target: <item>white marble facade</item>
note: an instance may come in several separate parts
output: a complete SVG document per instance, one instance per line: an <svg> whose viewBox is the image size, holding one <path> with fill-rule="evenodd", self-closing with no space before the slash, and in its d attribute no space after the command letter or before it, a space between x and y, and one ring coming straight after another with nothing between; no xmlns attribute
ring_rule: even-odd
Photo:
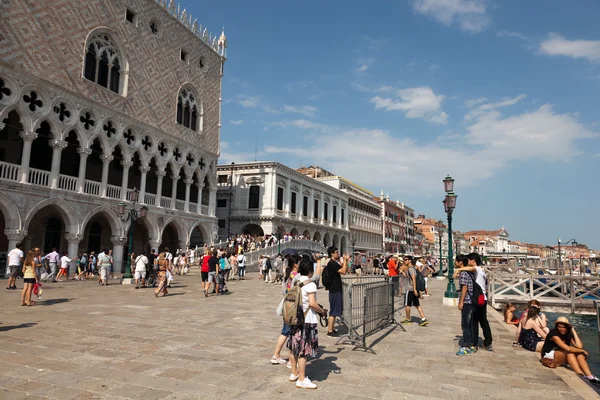
<svg viewBox="0 0 600 400"><path fill-rule="evenodd" d="M342 251L351 251L348 206L348 194L331 186L300 173L277 162L252 162L240 164L217 166L217 176L218 186L216 215L219 222L219 238L225 238L229 234L245 233L256 234L279 234L288 233L295 237L300 236L321 242L326 246L334 245Z"/></svg>

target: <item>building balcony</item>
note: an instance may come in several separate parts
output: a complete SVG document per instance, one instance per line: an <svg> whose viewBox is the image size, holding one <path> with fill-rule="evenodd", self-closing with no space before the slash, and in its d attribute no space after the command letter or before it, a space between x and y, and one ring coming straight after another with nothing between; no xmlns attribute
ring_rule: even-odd
<svg viewBox="0 0 600 400"><path fill-rule="evenodd" d="M90 180L84 179L81 192L79 189L79 178L62 174L58 174L57 184L55 189L67 192L83 194L99 198L121 200L127 200L132 189L127 189L124 195L122 187L109 184L106 184L105 194L102 193L102 183ZM23 183L20 181L21 175L21 166L19 165L0 161L0 181L7 181L19 185L25 185L39 187L51 188L52 182L51 172L33 168L29 168L27 182ZM177 199L174 202L172 197L159 196L152 193L143 193L143 197L140 198L139 202L144 205L190 213L206 216L209 216L210 209L209 205L199 205L194 202L188 201L186 206L186 201Z"/></svg>

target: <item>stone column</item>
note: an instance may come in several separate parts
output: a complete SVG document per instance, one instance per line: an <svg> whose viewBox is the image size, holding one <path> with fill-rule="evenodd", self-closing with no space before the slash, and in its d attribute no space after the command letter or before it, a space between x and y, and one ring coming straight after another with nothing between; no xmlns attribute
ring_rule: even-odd
<svg viewBox="0 0 600 400"><path fill-rule="evenodd" d="M310 192L308 204L308 213L307 211L308 220L309 222L313 221L314 207L314 189L310 188Z"/></svg>
<svg viewBox="0 0 600 400"><path fill-rule="evenodd" d="M147 174L150 170L150 168L151 167L142 165L139 169L141 173L141 179L139 195L139 203L144 204L146 204L145 200L146 182Z"/></svg>
<svg viewBox="0 0 600 400"><path fill-rule="evenodd" d="M49 144L53 149L53 153L51 166L50 177L50 187L53 189L58 189L62 149L63 151L68 145L67 141L57 140L50 140Z"/></svg>
<svg viewBox="0 0 600 400"><path fill-rule="evenodd" d="M202 193L204 186L204 184L203 183L199 183L198 188L198 196L197 211L196 209L197 214L202 214Z"/></svg>
<svg viewBox="0 0 600 400"><path fill-rule="evenodd" d="M127 241L126 237L111 236L111 242L113 245L112 251L113 249L113 273L123 273L125 265L123 263L124 245Z"/></svg>
<svg viewBox="0 0 600 400"><path fill-rule="evenodd" d="M69 265L69 275L76 273L76 262L79 252L79 243L81 242L83 235L79 234L66 234L65 237L68 242L68 250L69 258L73 261Z"/></svg>
<svg viewBox="0 0 600 400"><path fill-rule="evenodd" d="M304 185L300 184L299 189L296 200L296 211L297 217L296 219L300 220L302 219L303 211L303 207L304 203L303 198L304 200L303 186Z"/></svg>
<svg viewBox="0 0 600 400"><path fill-rule="evenodd" d="M291 211L291 183L289 178L286 178L285 184L286 183L284 195L284 208L285 216L289 218Z"/></svg>
<svg viewBox="0 0 600 400"><path fill-rule="evenodd" d="M149 242L150 248L151 250L154 249L158 252L160 246L162 242L159 240L150 239Z"/></svg>
<svg viewBox="0 0 600 400"><path fill-rule="evenodd" d="M324 223L325 207L324 208L325 202L325 194L322 190L320 193L321 197L319 213L319 221L317 221L317 223L322 224Z"/></svg>
<svg viewBox="0 0 600 400"><path fill-rule="evenodd" d="M122 182L121 189L121 200L126 201L128 201L128 194L127 196L128 188L128 176L129 170L132 165L132 161L127 160L123 160L122 159L121 164L123 168Z"/></svg>
<svg viewBox="0 0 600 400"><path fill-rule="evenodd" d="M193 184L193 179L191 178L187 178L184 180L185 186L185 202L184 211L186 212L190 212L189 208L190 192L191 185Z"/></svg>
<svg viewBox="0 0 600 400"><path fill-rule="evenodd" d="M340 200L337 206L337 217L336 215L337 221L337 227L341 229L343 229L341 218L342 203Z"/></svg>
<svg viewBox="0 0 600 400"><path fill-rule="evenodd" d="M107 193L107 187L109 168L110 162L115 158L111 155L102 154L101 158L103 165L101 183L101 197L106 197Z"/></svg>
<svg viewBox="0 0 600 400"><path fill-rule="evenodd" d="M213 217L215 216L216 210L216 197L217 189L212 187L210 188L209 197L209 215Z"/></svg>
<svg viewBox="0 0 600 400"><path fill-rule="evenodd" d="M4 232L8 239L8 251L10 251L15 248L18 243L22 242L25 237L27 236L28 232L29 231L23 230L17 230L5 229Z"/></svg>
<svg viewBox="0 0 600 400"><path fill-rule="evenodd" d="M87 162L87 158L92 152L92 150L87 148L83 148L79 147L78 152L80 155L79 176L78 177L78 193L84 193L85 185L85 179Z"/></svg>
<svg viewBox="0 0 600 400"><path fill-rule="evenodd" d="M21 161L21 172L20 183L28 183L29 175L29 168L32 142L37 138L37 134L34 132L21 131L20 135L23 140L23 145Z"/></svg>
<svg viewBox="0 0 600 400"><path fill-rule="evenodd" d="M158 170L156 171L157 179L157 187L156 202L156 206L158 207L162 207L161 205L162 191L162 187L163 179L166 174L166 171L162 170Z"/></svg>
<svg viewBox="0 0 600 400"><path fill-rule="evenodd" d="M177 187L177 183L180 177L179 175L172 175L171 177L172 179L172 183L171 204L171 209L176 210L176 197Z"/></svg>

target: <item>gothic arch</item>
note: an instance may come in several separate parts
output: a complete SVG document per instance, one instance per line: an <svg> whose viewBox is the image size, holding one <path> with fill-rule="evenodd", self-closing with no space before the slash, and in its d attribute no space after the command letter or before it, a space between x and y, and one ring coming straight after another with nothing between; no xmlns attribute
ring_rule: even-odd
<svg viewBox="0 0 600 400"><path fill-rule="evenodd" d="M180 242L181 241L185 240L187 241L189 235L185 228L181 223L179 218L174 216L166 220L163 226L160 230L160 233L159 238L162 238L165 228L171 224L174 226L178 236ZM175 249L170 249L173 250Z"/></svg>
<svg viewBox="0 0 600 400"><path fill-rule="evenodd" d="M192 234L197 227L201 232L203 238L206 242L206 240L210 240L211 236L210 235L210 231L206 229L206 227L202 224L204 223L208 223L205 221L197 221L190 228L188 236L186 237L187 243L190 243Z"/></svg>
<svg viewBox="0 0 600 400"><path fill-rule="evenodd" d="M64 199L52 198L50 199L46 199L39 202L30 210L25 219L24 225L24 229L27 229L36 213L46 206L55 205L65 223L65 231L72 234L79 234L79 224L74 209Z"/></svg>
<svg viewBox="0 0 600 400"><path fill-rule="evenodd" d="M86 69L86 57L90 44L97 38L102 35L107 35L111 42L109 47L113 46L118 54L118 58L120 73L118 88L116 93L122 96L127 96L129 69L129 64L125 45L115 31L105 26L100 26L89 32L86 38L84 46L82 50L82 64L81 75L82 79L85 79ZM110 81L107 86L110 91Z"/></svg>
<svg viewBox="0 0 600 400"><path fill-rule="evenodd" d="M16 112L19 118L19 121L23 127L23 131L28 132L33 132L32 125L33 127L33 122L30 116L23 112L22 108L17 104L13 104L5 108L0 111L0 122L9 117L9 113L12 111Z"/></svg>
<svg viewBox="0 0 600 400"><path fill-rule="evenodd" d="M10 198L0 192L0 209L4 215L6 222L6 229L18 230L22 229L22 222L21 215L17 206L15 202Z"/></svg>
<svg viewBox="0 0 600 400"><path fill-rule="evenodd" d="M175 107L176 111L176 123L196 132L202 132L203 126L203 106L199 96L199 92L194 85L189 82L186 82L180 86L177 95Z"/></svg>
<svg viewBox="0 0 600 400"><path fill-rule="evenodd" d="M84 232L86 225L95 217L100 214L104 216L109 224L111 229L111 236L122 236L124 235L122 227L123 223L122 222L115 212L114 209L108 206L104 205L95 208L88 213L84 218L81 223L80 232Z"/></svg>

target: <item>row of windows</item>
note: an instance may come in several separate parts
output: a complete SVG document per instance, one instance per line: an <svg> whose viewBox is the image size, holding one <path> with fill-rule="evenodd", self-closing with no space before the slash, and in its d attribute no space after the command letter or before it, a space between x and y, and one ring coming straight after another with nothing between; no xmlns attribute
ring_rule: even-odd
<svg viewBox="0 0 600 400"><path fill-rule="evenodd" d="M276 204L277 210L282 211L284 210L284 188L278 187ZM290 210L290 214L296 214L297 210L297 195L296 191L291 193ZM319 217L319 200L314 198L313 218L318 219ZM303 202L302 215L306 217L308 210L308 196L303 196ZM323 217L324 221L329 221L329 203L324 203L324 215ZM338 223L337 212L338 210L336 205L333 205L333 213L332 220L334 223ZM341 213L342 225L344 222L344 210L340 210L343 212Z"/></svg>
<svg viewBox="0 0 600 400"><path fill-rule="evenodd" d="M349 207L356 208L360 210L368 213L375 216L379 217L380 215L380 208L370 206L361 202L359 202L351 198L349 200Z"/></svg>

